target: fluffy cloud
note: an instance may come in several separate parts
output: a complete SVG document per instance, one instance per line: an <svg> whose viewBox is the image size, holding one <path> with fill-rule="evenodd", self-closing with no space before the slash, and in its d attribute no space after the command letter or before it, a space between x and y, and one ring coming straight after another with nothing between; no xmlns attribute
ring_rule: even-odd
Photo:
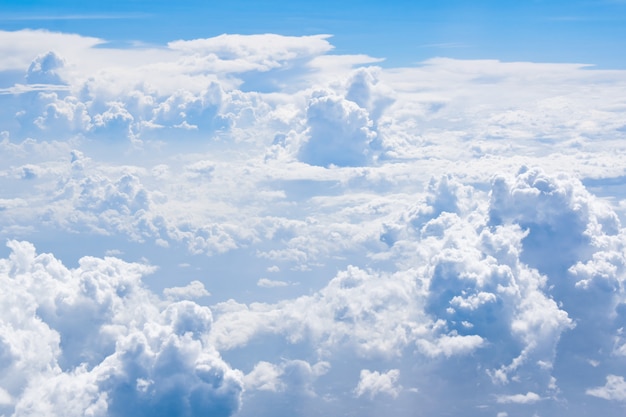
<svg viewBox="0 0 626 417"><path fill-rule="evenodd" d="M163 292L166 297L176 300L177 299L192 299L211 295L200 281L194 280L187 285L183 287L176 287L166 288Z"/></svg>
<svg viewBox="0 0 626 417"><path fill-rule="evenodd" d="M190 301L166 302L160 300L141 284L142 276L153 271L151 266L127 263L115 258L82 258L78 268L70 270L50 254L37 254L31 243L10 241L11 255L0 261L0 276L3 282L2 305L3 406L16 416L43 414L50 415L103 416L152 415L163 410L180 415L194 416L203 414L230 415L238 409L243 384L241 375L228 366L206 339L211 327L212 317L210 310Z"/></svg>
<svg viewBox="0 0 626 417"><path fill-rule="evenodd" d="M307 120L310 130L310 136L300 151L300 157L302 161L315 165L326 166L332 165L343 166L352 166L365 165L372 157L371 143L376 137L376 132L372 130L372 123L366 110L361 108L353 102L326 92L316 92L311 98L307 108Z"/></svg>
<svg viewBox="0 0 626 417"><path fill-rule="evenodd" d="M301 360L285 361L279 365L275 365L268 362L263 361L256 364L251 372L244 377L245 389L277 392L287 391L297 391L309 395L315 396L315 392L312 390L311 383L318 377L328 372L329 367L329 363L325 362L319 362L313 365Z"/></svg>
<svg viewBox="0 0 626 417"><path fill-rule="evenodd" d="M626 383L623 377L614 375L608 375L606 378L606 384L600 387L592 388L586 390L586 394L597 397L607 400L620 401L626 401Z"/></svg>
<svg viewBox="0 0 626 417"><path fill-rule="evenodd" d="M58 72L59 69L63 68L64 64L63 59L58 56L53 52L49 52L44 55L39 55L31 64L28 69L26 79L28 83L39 84L63 84L62 79Z"/></svg>
<svg viewBox="0 0 626 417"><path fill-rule="evenodd" d="M624 280L626 276L623 185L626 74L574 65L433 59L408 68L373 67L374 57L333 55L329 36L223 35L216 38L174 41L160 48L95 48L104 40L40 31L0 32L6 59L1 63L0 228L4 236L30 240L56 255L38 255L29 244L12 241L1 266L3 283L0 349L0 415L114 415L162 413L182 415L262 415L377 414L375 403L384 403L385 411L406 416L408 396L418 395L422 414L514 415L520 407L538 414L563 414L583 406L579 393L618 400L626 349ZM106 253L140 261L129 263L113 258L83 257ZM587 384L607 377L607 385L590 388Z"/></svg>
<svg viewBox="0 0 626 417"><path fill-rule="evenodd" d="M260 71L267 71L298 59L304 59L323 54L334 47L327 41L328 35L320 35L300 37L291 37L272 34L264 35L221 35L213 38L187 41L175 41L168 44L169 48L182 51L189 55L199 55L214 65L217 70L225 68L234 72L245 72L253 70Z"/></svg>
<svg viewBox="0 0 626 417"><path fill-rule="evenodd" d="M372 399L379 394L386 394L392 397L397 397L401 388L396 384L400 374L398 369L393 369L387 372L380 373L376 371L373 372L366 369L361 371L359 383L355 389L355 396L361 396L367 394Z"/></svg>

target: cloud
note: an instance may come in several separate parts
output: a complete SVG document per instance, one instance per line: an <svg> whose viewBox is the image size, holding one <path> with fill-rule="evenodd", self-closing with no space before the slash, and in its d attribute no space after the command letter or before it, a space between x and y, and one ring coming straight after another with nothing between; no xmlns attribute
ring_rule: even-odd
<svg viewBox="0 0 626 417"><path fill-rule="evenodd" d="M590 388L586 390L586 394L607 400L616 401L626 401L626 383L622 376L612 375L607 375L605 385L600 387Z"/></svg>
<svg viewBox="0 0 626 417"><path fill-rule="evenodd" d="M43 55L38 55L29 67L26 77L27 82L31 84L63 84L62 77L58 74L58 70L63 68L64 64L64 60L53 52L51 51Z"/></svg>
<svg viewBox="0 0 626 417"><path fill-rule="evenodd" d="M140 277L153 271L151 266L127 263L115 258L82 258L77 269L69 270L51 254L37 254L34 247L26 242L10 241L11 255L0 261L0 278L3 282L2 304L2 378L4 405L10 403L14 408L14 415L38 414L76 416L88 415L99 416L153 415L158 410L191 416L209 413L227 416L238 410L243 383L241 374L231 369L206 340L212 321L211 311L190 301L166 302L159 299L142 285Z"/></svg>
<svg viewBox="0 0 626 417"><path fill-rule="evenodd" d="M168 44L169 49L178 50L190 55L195 54L202 55L218 70L226 68L234 72L244 72L253 70L260 71L266 71L281 66L290 61L298 59L307 58L326 53L334 47L327 41L328 35L319 35L299 37L291 37L272 34L256 35L235 35L225 34L212 38L187 41L175 41Z"/></svg>
<svg viewBox="0 0 626 417"><path fill-rule="evenodd" d="M282 287L290 285L288 282L276 280L271 280L266 278L262 278L257 282L257 286L267 288Z"/></svg>
<svg viewBox="0 0 626 417"><path fill-rule="evenodd" d="M310 136L301 149L299 156L302 161L313 165L326 166L332 165L341 166L351 166L366 165L372 157L370 144L376 137L376 133L372 128L372 123L366 110L359 107L352 102L336 96L331 93L321 91L313 94L307 108L307 121L310 131Z"/></svg>
<svg viewBox="0 0 626 417"><path fill-rule="evenodd" d="M401 388L397 383L400 373L399 369L393 369L386 372L380 373L376 371L370 371L365 369L360 372L360 379L358 384L354 391L356 396L368 395L371 400L379 394L386 394L394 398L398 396Z"/></svg>
<svg viewBox="0 0 626 417"><path fill-rule="evenodd" d="M330 366L328 362L319 362L313 365L301 360L287 360L278 365L263 361L256 364L251 372L244 376L244 381L246 389L253 390L277 392L291 391L308 396L314 396L316 395L312 388L312 384L318 377L327 373Z"/></svg>
<svg viewBox="0 0 626 417"><path fill-rule="evenodd" d="M612 376L605 387L588 388L585 382L621 373L626 346L623 284L626 273L623 219L624 72L598 70L571 64L506 63L493 60L432 59L407 68L373 67L378 60L362 55L338 55L328 36L224 35L217 38L175 41L163 47L100 47L105 40L41 31L0 32L6 59L1 63L0 226L3 236L28 240L52 254L38 254L31 245L11 240L0 266L3 281L0 356L0 414L87 415L165 414L265 415L410 414L400 383L417 391L423 413L483 415L486 409L512 416L521 405L537 415L590 411L577 393L607 395L622 380ZM84 256L96 253L142 260L134 263Z"/></svg>
<svg viewBox="0 0 626 417"><path fill-rule="evenodd" d="M504 395L497 398L497 402L501 404L513 403L516 404L531 404L541 400L541 397L537 394L533 392L529 392L525 394Z"/></svg>
<svg viewBox="0 0 626 417"><path fill-rule="evenodd" d="M244 377L244 382L247 389L254 389L264 391L271 391L275 392L284 390L284 384L280 381L280 377L283 373L283 370L279 367L268 362L264 361L257 363L252 371Z"/></svg>
<svg viewBox="0 0 626 417"><path fill-rule="evenodd" d="M194 280L187 285L183 287L173 287L164 289L163 293L167 298L175 300L193 299L203 297L211 295L200 281Z"/></svg>
<svg viewBox="0 0 626 417"><path fill-rule="evenodd" d="M9 393L4 389L0 388L0 406L4 406L9 405L12 403L12 399Z"/></svg>
<svg viewBox="0 0 626 417"><path fill-rule="evenodd" d="M46 54L54 50L57 57L62 57L68 55L75 56L88 49L96 46L104 42L103 40L96 38L77 35L46 31L47 30L20 30L18 31L0 31L1 47L2 54L11 58L4 61L0 66L0 70L4 71L9 70L25 70L34 58L41 54Z"/></svg>

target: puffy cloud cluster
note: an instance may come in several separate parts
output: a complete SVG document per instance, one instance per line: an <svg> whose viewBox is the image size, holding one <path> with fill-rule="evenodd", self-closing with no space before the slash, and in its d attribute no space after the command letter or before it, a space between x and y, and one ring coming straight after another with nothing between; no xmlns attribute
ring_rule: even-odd
<svg viewBox="0 0 626 417"><path fill-rule="evenodd" d="M301 360L290 360L277 365L264 361L257 363L251 372L244 377L246 389L265 391L279 392L288 390L314 396L315 394L312 388L311 383L318 377L325 374L328 370L330 364L322 361L312 365L305 361Z"/></svg>
<svg viewBox="0 0 626 417"><path fill-rule="evenodd" d="M561 236L570 244L588 243L587 253L605 253L589 242L613 242L620 225L614 214L587 192L575 178L565 176L555 177L525 168L509 179L495 178L489 197L447 178L432 183L423 201L405 212L392 227L396 238L386 240L398 270L392 275L349 266L315 294L273 304L256 303L245 305L231 301L214 306L218 316L211 338L220 350L241 349L273 333L283 335L289 343L314 345L317 356L330 361L347 350L365 359L384 358L387 362L414 355L444 362L457 356L467 368L477 360L483 370L476 376L501 393L495 398L498 404L541 404L539 400L559 398L560 392L557 381L567 371L562 368L573 356L595 355L571 341L589 333L596 320L585 316L586 306L592 305L605 320L615 320L615 326L622 321L615 314L623 297L622 289L607 296L605 308L595 305L597 294L575 280L575 268L561 260L562 269L542 271L542 264L531 264L535 249L530 238L538 227L558 222L549 215L560 207L560 216L574 216L580 227L554 227L555 239ZM361 374L356 396L386 393L395 398L399 374L379 374L368 371ZM610 350L607 341L621 334L603 327L604 341L598 339L597 348ZM621 283L625 277L618 268L606 269L604 274ZM527 208L538 205L537 198L550 200L542 215ZM275 379L268 378L257 386L276 387ZM575 293L578 309L568 304L570 291ZM614 262L623 262L624 252L614 255ZM598 225L604 222L612 226L607 233ZM536 191L527 191L529 177ZM533 218L536 222L526 222L523 218ZM587 391L595 395L601 388ZM507 198L519 199L514 205ZM482 197L486 204L475 202Z"/></svg>
<svg viewBox="0 0 626 417"><path fill-rule="evenodd" d="M515 415L520 412L555 415L580 409L578 416L609 409L622 400L626 350L624 188L624 154L626 73L572 65L433 59L409 68L380 68L372 57L333 55L329 36L232 35L171 42L164 47L96 48L104 40L39 31L0 32L0 52L9 57L0 64L0 189L0 226L3 236L31 240L39 247L54 247L55 255L37 254L31 244L10 241L11 252L0 263L3 285L0 322L0 415L292 415L347 414L377 415L376 403L397 414ZM144 286L140 278L155 269L145 264L82 256L91 250L143 259L161 267ZM76 269L65 265L82 257ZM212 307L202 305L210 291ZM146 284L164 293L161 299Z"/></svg>
<svg viewBox="0 0 626 417"><path fill-rule="evenodd" d="M7 259L0 260L0 278L3 287L0 338L2 349L2 412L7 415L95 416L158 415L163 413L190 416L209 414L227 416L237 411L243 386L242 375L228 366L207 339L212 323L212 315L209 309L187 300L168 302L161 300L142 285L141 277L154 271L152 266L127 263L115 258L82 258L77 269L68 269L51 254L36 254L32 243L9 241L11 253Z"/></svg>
<svg viewBox="0 0 626 417"><path fill-rule="evenodd" d="M27 83L38 84L64 84L58 70L63 68L64 64L64 60L51 51L43 55L36 57L29 67L26 77Z"/></svg>
<svg viewBox="0 0 626 417"><path fill-rule="evenodd" d="M381 393L384 393L393 397L398 397L398 392L400 387L394 386L400 374L399 370L395 369L389 371L385 373L373 372L365 369L361 371L359 383L355 390L355 395L360 396L367 394L372 398Z"/></svg>
<svg viewBox="0 0 626 417"><path fill-rule="evenodd" d="M372 129L372 124L367 112L354 103L340 97L334 97L322 91L313 95L307 108L307 122L310 128L310 137L300 152L300 159L304 162L314 165L327 166L331 165L342 166L357 166L366 165L371 158L370 153L371 143L377 135Z"/></svg>

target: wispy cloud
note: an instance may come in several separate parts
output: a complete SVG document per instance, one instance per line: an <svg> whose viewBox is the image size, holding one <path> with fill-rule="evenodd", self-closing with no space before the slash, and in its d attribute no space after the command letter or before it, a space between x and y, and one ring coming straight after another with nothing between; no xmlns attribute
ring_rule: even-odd
<svg viewBox="0 0 626 417"><path fill-rule="evenodd" d="M45 84L15 84L14 86L6 88L0 88L0 95L15 95L22 94L30 92L46 92L65 91L69 91L70 87L67 85Z"/></svg>

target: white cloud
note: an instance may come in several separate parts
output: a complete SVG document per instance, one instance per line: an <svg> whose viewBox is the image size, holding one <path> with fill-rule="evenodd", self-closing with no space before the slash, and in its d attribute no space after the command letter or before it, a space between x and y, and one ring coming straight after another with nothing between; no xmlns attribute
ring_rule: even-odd
<svg viewBox="0 0 626 417"><path fill-rule="evenodd" d="M497 298L495 294L484 292L479 292L478 294L474 294L466 298L459 296L455 296L450 300L450 304L455 306L459 308L466 309L474 310L483 304L491 302L495 302Z"/></svg>
<svg viewBox="0 0 626 417"><path fill-rule="evenodd" d="M172 42L163 48L96 48L103 40L41 31L0 32L0 49L8 58L0 64L0 123L0 226L3 236L31 239L59 253L39 256L26 244L11 243L14 252L1 265L5 304L21 308L3 312L0 345L1 414L62 414L64 401L67 415L123 415L122 403L138 416L162 406L183 415L194 406L206 411L219 402L229 414L243 401L275 400L284 414L296 415L308 398L322 409L360 407L367 397L389 400L401 412L400 379L437 403L430 415L452 410L437 384L458 392L468 411L495 398L505 415L520 402L542 413L556 406L555 391L574 407L581 400L554 381L584 391L590 357L601 371L624 355L623 315L625 262L623 184L626 73L569 65L433 59L409 68L362 67L377 62L373 57L333 55L329 36L225 35L214 38ZM64 267L92 250L99 254L110 247L159 267L147 284L163 292L163 299L146 290L139 278L155 268L108 258L83 258L75 269ZM617 395L621 377L610 377L606 387L589 388L590 395ZM207 295L211 292L211 309L189 300ZM180 274L202 271L202 284ZM566 369L579 369L586 377L573 380ZM498 395L505 388L529 394ZM260 291L257 287L279 287L280 291ZM363 371L356 390L352 377ZM62 89L49 82L66 82Z"/></svg>
<svg viewBox="0 0 626 417"><path fill-rule="evenodd" d="M312 388L312 383L319 377L327 373L330 367L329 363L322 361L312 365L304 360L287 360L278 365L263 361L256 364L251 372L244 376L245 389L264 391L278 392L289 391L296 392L310 396L316 395Z"/></svg>
<svg viewBox="0 0 626 417"><path fill-rule="evenodd" d="M162 302L141 284L141 277L154 269L140 264L129 264L115 258L82 258L77 269L69 270L51 254L37 254L31 243L10 241L11 254L8 259L0 259L0 278L3 282L1 335L3 356L3 374L0 378L6 398L13 398L15 415L44 414L54 416L152 415L155 410L166 409L185 415L213 412L229 415L238 409L243 382L240 373L231 369L206 340L212 321L211 311L190 301Z"/></svg>
<svg viewBox="0 0 626 417"><path fill-rule="evenodd" d="M299 155L302 161L313 165L328 166L332 165L341 166L353 166L366 165L372 158L373 150L370 145L377 136L367 111L361 108L353 102L324 91L314 92L309 102L307 109L307 121L310 131L308 140L304 143Z"/></svg>
<svg viewBox="0 0 626 417"><path fill-rule="evenodd" d="M254 389L264 391L271 391L275 392L284 390L285 388L280 378L284 371L280 367L268 362L263 361L256 364L253 370L244 376L244 381L246 389Z"/></svg>
<svg viewBox="0 0 626 417"><path fill-rule="evenodd" d="M12 399L11 396L5 389L1 388L0 389L0 406L10 405L12 403Z"/></svg>
<svg viewBox="0 0 626 417"><path fill-rule="evenodd" d="M622 376L612 375L607 375L605 385L600 387L590 388L586 390L586 394L607 400L618 401L626 401L626 382Z"/></svg>
<svg viewBox="0 0 626 417"><path fill-rule="evenodd" d="M462 336L453 333L450 335L444 335L440 337L433 342L425 339L421 339L416 342L418 346L427 356L436 357L442 355L448 357L456 355L460 355L469 353L484 345L485 341L482 337L475 335Z"/></svg>
<svg viewBox="0 0 626 417"><path fill-rule="evenodd" d="M9 70L25 70L33 59L39 55L52 51L56 51L61 57L71 54L77 54L104 42L100 39L72 34L68 34L38 30L21 30L19 31L0 31L1 46L0 49L2 55L8 57L0 66L0 70L4 71Z"/></svg>
<svg viewBox="0 0 626 417"><path fill-rule="evenodd" d="M397 383L401 372L397 369L393 369L386 372L371 371L366 369L362 369L360 375L360 379L358 384L354 391L356 396L360 397L361 396L366 395L371 399L380 394L386 394L394 398L398 396L402 388Z"/></svg>
<svg viewBox="0 0 626 417"><path fill-rule="evenodd" d="M328 35L319 35L299 37L291 37L272 34L256 35L228 35L224 34L213 38L187 41L175 41L168 44L170 49L183 51L186 55L197 55L204 56L207 64L211 65L214 69L219 71L226 68L233 72L244 72L253 70L266 71L281 66L290 61L298 59L307 58L323 54L331 50L333 46L327 41Z"/></svg>
<svg viewBox="0 0 626 417"><path fill-rule="evenodd" d="M163 290L164 295L170 299L177 300L182 300L187 299L189 300L209 296L210 294L206 289L203 283L199 281L195 280L183 287L175 287L167 288Z"/></svg>
<svg viewBox="0 0 626 417"><path fill-rule="evenodd" d="M513 403L516 404L531 404L541 400L542 398L537 394L533 392L529 392L525 394L503 395L497 397L497 402L501 404Z"/></svg>
<svg viewBox="0 0 626 417"><path fill-rule="evenodd" d="M290 285L288 282L277 280L271 280L266 278L262 278L257 281L257 286L266 288L283 287Z"/></svg>
<svg viewBox="0 0 626 417"><path fill-rule="evenodd" d="M26 77L26 81L30 84L64 84L62 77L58 74L58 70L63 68L64 64L63 59L56 55L54 52L50 51L44 55L40 55L35 58L29 67Z"/></svg>

